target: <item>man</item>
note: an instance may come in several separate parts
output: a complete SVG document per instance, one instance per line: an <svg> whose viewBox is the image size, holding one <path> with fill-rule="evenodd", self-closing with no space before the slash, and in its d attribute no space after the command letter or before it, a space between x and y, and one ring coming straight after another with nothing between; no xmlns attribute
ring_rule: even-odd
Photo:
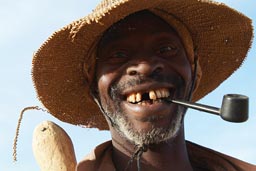
<svg viewBox="0 0 256 171"><path fill-rule="evenodd" d="M100 145L82 161L77 166L78 171L109 170L159 170L166 171L237 170L256 170L255 166L186 141L184 135L184 117L186 108L170 103L170 99L198 100L214 89L237 69L243 61L250 46L252 35L251 21L239 13L225 6L206 1L201 2L196 0L184 1L164 0L116 1L104 1L88 16L71 24L57 32L45 42L35 55L33 62L33 77L39 98L50 112L61 120L69 123L102 129L109 129L113 140Z"/></svg>

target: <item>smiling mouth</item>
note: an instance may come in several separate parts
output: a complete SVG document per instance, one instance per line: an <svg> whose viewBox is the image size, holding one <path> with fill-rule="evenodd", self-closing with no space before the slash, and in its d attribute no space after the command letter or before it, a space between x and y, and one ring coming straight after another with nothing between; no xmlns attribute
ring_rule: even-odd
<svg viewBox="0 0 256 171"><path fill-rule="evenodd" d="M165 88L159 88L159 89L144 91L146 92L136 92L130 93L130 94L126 96L126 101L132 104L145 105L157 103L162 102L167 102L167 98L168 99L174 95L174 90L172 87L171 89Z"/></svg>

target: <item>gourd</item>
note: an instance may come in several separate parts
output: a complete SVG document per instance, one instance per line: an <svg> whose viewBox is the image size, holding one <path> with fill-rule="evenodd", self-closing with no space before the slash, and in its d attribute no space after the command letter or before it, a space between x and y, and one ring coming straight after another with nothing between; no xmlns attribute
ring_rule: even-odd
<svg viewBox="0 0 256 171"><path fill-rule="evenodd" d="M32 145L34 156L36 160L40 167L41 171L75 171L76 165L77 164L73 145L71 140L67 133L59 126L56 124L50 121L45 121L36 126L33 135L33 140Z"/></svg>

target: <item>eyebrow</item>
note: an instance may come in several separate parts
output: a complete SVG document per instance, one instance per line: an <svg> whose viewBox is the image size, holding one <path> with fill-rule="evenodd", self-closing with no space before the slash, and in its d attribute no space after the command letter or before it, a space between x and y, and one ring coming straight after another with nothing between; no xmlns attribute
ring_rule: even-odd
<svg viewBox="0 0 256 171"><path fill-rule="evenodd" d="M161 31L163 32L156 31L152 31L150 34L153 40L155 38L160 39L165 37L169 37L169 38L178 40L180 41L179 35L175 32L173 30L169 31ZM108 42L107 46L113 44L118 41L118 42L122 42L122 38L123 40L124 38L125 37L121 36L121 33L114 33L116 34L112 34L107 36L103 38L102 39L101 43L100 44L104 43L104 42L108 41ZM176 33L176 35L171 34L173 33Z"/></svg>

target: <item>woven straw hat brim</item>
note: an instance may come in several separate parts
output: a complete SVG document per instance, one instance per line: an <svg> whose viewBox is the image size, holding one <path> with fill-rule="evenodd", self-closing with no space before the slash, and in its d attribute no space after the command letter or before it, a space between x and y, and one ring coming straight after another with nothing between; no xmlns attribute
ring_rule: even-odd
<svg viewBox="0 0 256 171"><path fill-rule="evenodd" d="M83 70L84 63L90 62L91 53L95 53L97 44L104 31L116 22L128 15L141 10L148 9L153 11L157 9L173 16L184 24L189 31L193 40L193 44L197 47L197 52L200 62L202 73L200 84L193 96L193 101L197 101L216 88L234 72L243 62L250 47L252 38L252 27L250 19L238 12L224 5L210 1L186 0L119 0L113 1L104 1L89 15L81 19L76 21L54 33L39 49L34 56L32 73L34 83L39 99L52 115L65 122L77 125L82 125L89 127L97 128L101 130L109 128L103 115L90 95L87 80Z"/></svg>

